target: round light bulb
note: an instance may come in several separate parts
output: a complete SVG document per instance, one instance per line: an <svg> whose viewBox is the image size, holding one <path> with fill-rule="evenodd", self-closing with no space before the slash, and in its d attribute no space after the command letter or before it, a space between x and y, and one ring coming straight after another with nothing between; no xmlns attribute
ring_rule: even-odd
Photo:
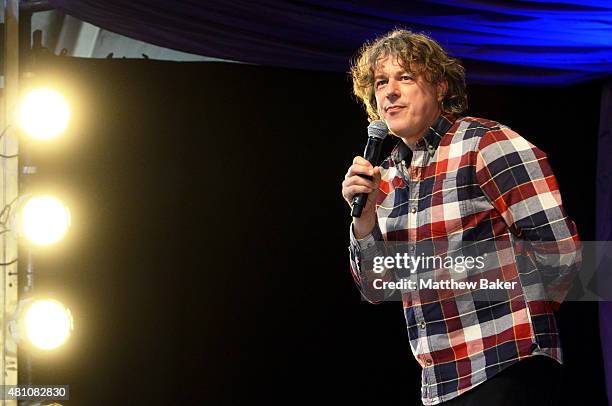
<svg viewBox="0 0 612 406"><path fill-rule="evenodd" d="M47 88L40 88L32 90L25 95L21 102L19 114L19 122L21 127L25 132L38 139L47 139L55 137L64 131L68 124L70 117L70 110L68 104L62 95L57 91Z"/></svg>
<svg viewBox="0 0 612 406"><path fill-rule="evenodd" d="M23 233L28 240L34 244L42 246L54 243L64 237L70 224L70 213L68 209L59 199L47 195L31 197L24 205L21 212L21 220Z"/></svg>
<svg viewBox="0 0 612 406"><path fill-rule="evenodd" d="M69 309L65 308L59 301L47 300L36 300L26 310L23 320L26 338L36 347L44 350L48 350L56 348L63 344L69 337L73 327L73 320Z"/></svg>

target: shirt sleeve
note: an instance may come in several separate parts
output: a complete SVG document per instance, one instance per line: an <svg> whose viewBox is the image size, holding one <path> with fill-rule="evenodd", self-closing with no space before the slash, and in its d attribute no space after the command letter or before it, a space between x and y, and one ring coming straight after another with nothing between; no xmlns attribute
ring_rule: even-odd
<svg viewBox="0 0 612 406"><path fill-rule="evenodd" d="M361 239L357 239L354 234L353 225L351 224L349 232L350 236L349 253L351 274L356 285L364 298L370 303L377 304L391 296L395 290L382 289L382 283L393 281L394 277L393 271L389 269L380 269L380 265L375 268L375 264L376 258L385 258L385 252L383 238L377 222L375 227L370 234Z"/></svg>
<svg viewBox="0 0 612 406"><path fill-rule="evenodd" d="M502 217L514 236L529 243L534 261L545 285L548 297L558 307L565 297L581 261L581 244L575 224L567 215L563 207L558 185L545 153L507 127L488 131L479 142L476 161L476 177L482 191Z"/></svg>

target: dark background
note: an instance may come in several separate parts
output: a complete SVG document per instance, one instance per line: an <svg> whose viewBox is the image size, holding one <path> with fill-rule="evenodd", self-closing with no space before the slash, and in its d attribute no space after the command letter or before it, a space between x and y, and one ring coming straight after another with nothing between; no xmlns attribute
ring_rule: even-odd
<svg viewBox="0 0 612 406"><path fill-rule="evenodd" d="M361 154L365 141L366 115L350 93L351 85L346 75L223 63L181 63L139 60L85 60L57 58L39 64L35 81L51 80L69 96L75 116L68 132L55 144L22 143L22 155L40 168L38 174L23 180L22 190L42 190L63 194L74 212L70 236L56 248L34 252L38 294L51 293L73 308L76 331L67 345L54 353L33 355L33 382L37 384L70 384L71 405L128 404L197 404L310 403L420 405L420 368L412 356L400 303L386 303L376 306L362 302L350 275L347 250L349 210L340 193L342 179L354 155ZM576 220L582 240L594 240L596 150L601 82L562 88L470 86L470 114L502 121L548 153L559 182L567 212ZM605 404L596 303L564 303L560 314L566 362L562 398L569 403Z"/></svg>

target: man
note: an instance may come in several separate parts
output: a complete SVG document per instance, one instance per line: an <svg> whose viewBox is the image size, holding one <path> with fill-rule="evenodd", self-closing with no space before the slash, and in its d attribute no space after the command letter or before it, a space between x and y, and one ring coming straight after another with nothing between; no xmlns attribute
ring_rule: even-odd
<svg viewBox="0 0 612 406"><path fill-rule="evenodd" d="M570 280L580 260L579 239L575 225L565 214L557 184L545 154L509 128L491 120L458 116L468 107L463 67L429 37L404 30L395 30L363 47L351 70L355 94L364 104L371 120L383 120L399 141L389 157L378 167L361 157L355 157L342 184L342 195L350 205L355 194L366 192L369 196L360 218L353 218L350 233L351 270L355 281L365 298L374 303L388 296L380 290L381 280L390 281L393 269L372 271L372 263L384 250L379 243L402 242L407 245L429 243L485 243L494 240L497 265L491 269L516 284L492 301L475 300L481 289L459 294L452 290L432 295L419 287L401 291L412 352L422 368L422 400L425 405L548 405L558 383L562 354L554 313L565 296ZM534 242L532 247L518 248L521 242Z"/></svg>

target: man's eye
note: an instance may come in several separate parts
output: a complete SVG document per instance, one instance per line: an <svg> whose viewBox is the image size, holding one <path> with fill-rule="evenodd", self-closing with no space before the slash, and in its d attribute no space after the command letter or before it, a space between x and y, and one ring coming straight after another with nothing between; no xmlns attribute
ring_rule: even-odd
<svg viewBox="0 0 612 406"><path fill-rule="evenodd" d="M375 87L378 88L383 85L386 84L386 80L379 80L375 82Z"/></svg>
<svg viewBox="0 0 612 406"><path fill-rule="evenodd" d="M414 78L410 75L409 75L405 74L407 75L402 75L401 78L401 80L411 80Z"/></svg>

